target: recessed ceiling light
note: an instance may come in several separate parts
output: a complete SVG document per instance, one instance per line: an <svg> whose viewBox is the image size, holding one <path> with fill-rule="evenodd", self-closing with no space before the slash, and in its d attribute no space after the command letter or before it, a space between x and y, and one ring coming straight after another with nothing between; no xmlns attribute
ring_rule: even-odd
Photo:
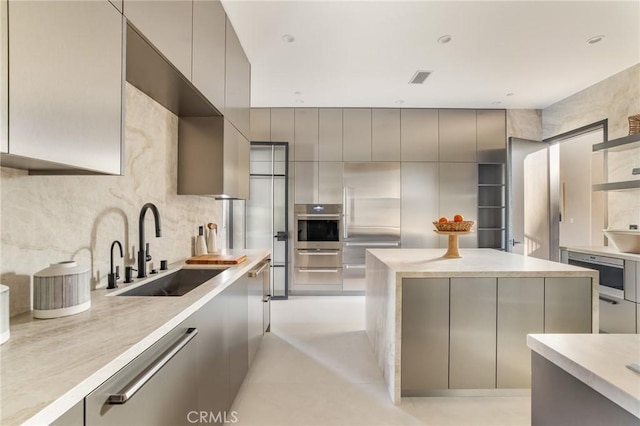
<svg viewBox="0 0 640 426"><path fill-rule="evenodd" d="M603 40L605 36L603 35L598 35L588 39L587 42L589 44L594 44L598 43Z"/></svg>
<svg viewBox="0 0 640 426"><path fill-rule="evenodd" d="M437 42L441 44L445 44L449 43L452 39L453 38L449 35L443 35L437 39Z"/></svg>
<svg viewBox="0 0 640 426"><path fill-rule="evenodd" d="M394 103L399 104L404 104L405 101L403 100L398 100Z"/></svg>
<svg viewBox="0 0 640 426"><path fill-rule="evenodd" d="M507 97L511 97L514 96L514 93L512 92L506 94Z"/></svg>
<svg viewBox="0 0 640 426"><path fill-rule="evenodd" d="M299 104L301 104L305 102L301 99L296 99L296 100L295 102Z"/></svg>
<svg viewBox="0 0 640 426"><path fill-rule="evenodd" d="M492 102L492 105L499 105L503 102L499 101L496 101Z"/></svg>
<svg viewBox="0 0 640 426"><path fill-rule="evenodd" d="M284 42L291 43L295 41L295 37L290 34L284 34L282 37L282 39Z"/></svg>
<svg viewBox="0 0 640 426"><path fill-rule="evenodd" d="M295 91L294 94L296 95L300 95L303 93L300 91Z"/></svg>

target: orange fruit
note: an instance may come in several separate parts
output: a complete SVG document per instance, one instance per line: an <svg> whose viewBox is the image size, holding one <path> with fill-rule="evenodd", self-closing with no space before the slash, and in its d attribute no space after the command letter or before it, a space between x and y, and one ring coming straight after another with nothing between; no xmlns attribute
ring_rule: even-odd
<svg viewBox="0 0 640 426"><path fill-rule="evenodd" d="M447 223L448 221L449 220L445 217L440 217L438 221L440 223Z"/></svg>
<svg viewBox="0 0 640 426"><path fill-rule="evenodd" d="M460 214L456 214L454 217L454 222L460 222L464 221L464 217Z"/></svg>

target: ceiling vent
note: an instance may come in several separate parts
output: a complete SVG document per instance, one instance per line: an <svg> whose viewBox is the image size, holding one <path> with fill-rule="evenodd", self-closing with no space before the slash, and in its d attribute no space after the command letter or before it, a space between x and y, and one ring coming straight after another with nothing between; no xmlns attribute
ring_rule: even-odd
<svg viewBox="0 0 640 426"><path fill-rule="evenodd" d="M410 80L409 84L423 84L427 77L433 72L429 71L417 71L414 75Z"/></svg>

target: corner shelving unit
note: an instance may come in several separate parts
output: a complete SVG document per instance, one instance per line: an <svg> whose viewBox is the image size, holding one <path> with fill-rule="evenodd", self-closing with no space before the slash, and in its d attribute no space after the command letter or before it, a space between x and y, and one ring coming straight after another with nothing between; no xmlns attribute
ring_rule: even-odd
<svg viewBox="0 0 640 426"><path fill-rule="evenodd" d="M606 153L611 152L620 152L640 148L640 133L593 145L593 152L601 151ZM611 191L634 190L640 189L640 179L633 179L629 180L603 183L593 185L593 191ZM640 168L640 164L636 164L638 168ZM630 170L630 176L633 176Z"/></svg>
<svg viewBox="0 0 640 426"><path fill-rule="evenodd" d="M492 248L505 250L505 235L506 229L505 222L506 216L505 193L505 165L502 163L478 163L478 218L477 223L478 243L478 247L483 248Z"/></svg>

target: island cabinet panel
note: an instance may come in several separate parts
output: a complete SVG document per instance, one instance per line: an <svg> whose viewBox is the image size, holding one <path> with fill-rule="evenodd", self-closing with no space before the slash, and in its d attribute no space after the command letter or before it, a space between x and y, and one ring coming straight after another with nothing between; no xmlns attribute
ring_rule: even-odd
<svg viewBox="0 0 640 426"><path fill-rule="evenodd" d="M448 389L449 342L449 278L403 278L402 283L402 312L401 383L403 396L420 396L424 391Z"/></svg>
<svg viewBox="0 0 640 426"><path fill-rule="evenodd" d="M84 426L84 400L79 402L50 424L50 426Z"/></svg>
<svg viewBox="0 0 640 426"><path fill-rule="evenodd" d="M400 161L400 109L372 109L372 161Z"/></svg>
<svg viewBox="0 0 640 426"><path fill-rule="evenodd" d="M271 141L271 110L268 108L252 108L250 111L250 141Z"/></svg>
<svg viewBox="0 0 640 426"><path fill-rule="evenodd" d="M563 278L545 278L545 333L592 333L592 284L590 278L578 278L567 277Z"/></svg>
<svg viewBox="0 0 640 426"><path fill-rule="evenodd" d="M532 333L543 333L544 327L544 278L498 278L497 332L497 388L529 388L531 384L530 371L531 358L530 351L526 343L526 335Z"/></svg>
<svg viewBox="0 0 640 426"><path fill-rule="evenodd" d="M342 109L319 109L319 161L343 161L343 113Z"/></svg>
<svg viewBox="0 0 640 426"><path fill-rule="evenodd" d="M401 161L438 161L439 156L438 151L438 110L432 109L402 109L401 114Z"/></svg>
<svg viewBox="0 0 640 426"><path fill-rule="evenodd" d="M225 324L229 294L229 290L225 290L207 303L196 313L196 319L199 332L197 348L197 365L198 377L197 381L198 397L198 411L216 412L228 410L232 402L229 394L228 353L228 345L225 339Z"/></svg>
<svg viewBox="0 0 640 426"><path fill-rule="evenodd" d="M372 161L372 120L371 109L344 109L343 114L343 161Z"/></svg>
<svg viewBox="0 0 640 426"><path fill-rule="evenodd" d="M496 310L497 278L450 278L450 350L449 389L487 389L496 387Z"/></svg>
<svg viewBox="0 0 640 426"><path fill-rule="evenodd" d="M295 116L294 136L296 148L294 157L295 161L318 161L318 109L313 108L309 109L296 109L294 114Z"/></svg>

